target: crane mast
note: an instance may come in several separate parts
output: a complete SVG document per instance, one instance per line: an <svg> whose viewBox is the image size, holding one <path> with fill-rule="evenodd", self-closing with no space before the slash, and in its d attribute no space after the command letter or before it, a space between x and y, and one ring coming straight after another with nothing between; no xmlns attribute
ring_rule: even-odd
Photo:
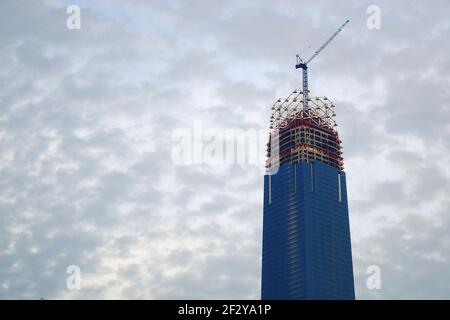
<svg viewBox="0 0 450 320"><path fill-rule="evenodd" d="M303 108L305 112L308 107L308 92L309 94L308 85L308 64L327 46L341 31L349 22L347 19L340 28L324 43L320 46L310 58L306 60L306 62L302 60L298 54L296 55L297 61L295 68L297 69L302 68L302 75L303 97Z"/></svg>

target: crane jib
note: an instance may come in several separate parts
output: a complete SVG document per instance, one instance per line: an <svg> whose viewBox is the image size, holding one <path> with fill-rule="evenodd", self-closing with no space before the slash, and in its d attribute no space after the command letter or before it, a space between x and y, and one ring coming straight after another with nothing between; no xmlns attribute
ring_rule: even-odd
<svg viewBox="0 0 450 320"><path fill-rule="evenodd" d="M315 52L308 60L302 60L298 54L297 55L297 63L295 66L296 70L297 69L301 68L303 72L302 71L302 75L303 93L303 107L305 111L308 107L308 73L307 75L308 63L310 62L329 44L341 31L349 22L348 18L337 31L324 43Z"/></svg>

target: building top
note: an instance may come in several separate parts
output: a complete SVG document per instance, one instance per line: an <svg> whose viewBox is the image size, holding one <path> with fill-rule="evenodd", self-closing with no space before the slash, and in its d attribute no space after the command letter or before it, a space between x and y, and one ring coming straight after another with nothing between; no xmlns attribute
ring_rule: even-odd
<svg viewBox="0 0 450 320"><path fill-rule="evenodd" d="M286 99L279 99L272 105L272 113L270 123L270 135L268 144L266 168L270 168L284 164L292 164L300 162L310 162L319 161L342 170L344 169L341 148L341 141L338 135L333 103L326 97L312 97L308 98L308 109L303 109L303 93L299 90L295 90Z"/></svg>
<svg viewBox="0 0 450 320"><path fill-rule="evenodd" d="M303 107L303 92L299 90L294 90L288 97L283 99L281 98L276 101L271 108L272 112L271 116L270 125L270 129L279 129L288 126L288 123L294 119L308 119L320 126L325 125L329 127L332 131L337 126L335 118L334 105L327 97L312 97L308 98L308 109L304 110Z"/></svg>

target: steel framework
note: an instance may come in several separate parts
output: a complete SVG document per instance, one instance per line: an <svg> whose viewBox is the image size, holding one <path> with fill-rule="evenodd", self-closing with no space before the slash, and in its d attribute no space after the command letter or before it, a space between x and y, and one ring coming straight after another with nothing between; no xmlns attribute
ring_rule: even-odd
<svg viewBox="0 0 450 320"><path fill-rule="evenodd" d="M318 97L308 98L310 103L308 109L303 109L303 102L304 96L302 91L295 90L286 99L279 99L273 104L272 109L269 143L268 144L267 153L268 159L265 167L269 168L286 163L312 162L319 161L342 170L343 170L343 161L341 149L341 141L336 130L336 115L334 111L335 105L326 97ZM276 144L271 143L274 138L278 139Z"/></svg>

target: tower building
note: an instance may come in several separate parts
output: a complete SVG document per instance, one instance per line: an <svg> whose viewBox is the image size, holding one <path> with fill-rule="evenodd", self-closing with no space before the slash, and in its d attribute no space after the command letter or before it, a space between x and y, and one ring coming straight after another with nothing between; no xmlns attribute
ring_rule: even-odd
<svg viewBox="0 0 450 320"><path fill-rule="evenodd" d="M346 185L346 181L341 150L341 141L336 130L334 106L329 99L316 97L310 100L308 109L302 110L303 94L297 90L285 99L279 99L272 108L273 121L268 146L267 174L264 179L263 254L262 277L262 299L354 299L354 286Z"/></svg>
<svg viewBox="0 0 450 320"><path fill-rule="evenodd" d="M346 178L341 149L341 143L336 127L334 105L327 97L310 97L308 87L308 63L322 51L349 21L347 20L314 54L310 59L304 61L297 55L297 69L302 69L303 81L303 91L296 90L284 99L278 99L272 107L272 111L267 156L267 173L264 178L262 274L261 295L262 299L355 299L350 233L347 197Z"/></svg>

